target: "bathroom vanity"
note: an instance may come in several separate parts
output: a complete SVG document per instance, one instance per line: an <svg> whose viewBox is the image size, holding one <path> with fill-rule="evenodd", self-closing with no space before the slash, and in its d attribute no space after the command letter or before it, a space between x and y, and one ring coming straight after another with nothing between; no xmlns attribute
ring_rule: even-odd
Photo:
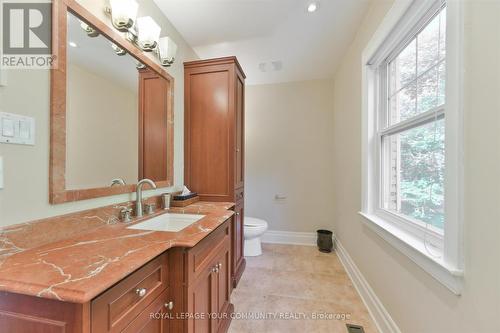
<svg viewBox="0 0 500 333"><path fill-rule="evenodd" d="M32 248L11 255L2 259L0 276L0 327L6 332L220 332L227 331L233 309L230 299L231 285L231 234L234 212L224 209L233 207L231 203L214 204L201 201L195 206L171 211L178 213L202 214L199 220L177 232L170 232L134 229L132 227L149 218L135 220L130 224L117 223L94 226L82 235L65 238ZM18 243L17 238L34 237L37 232L34 228L48 226L54 223L61 228L70 227L76 218L93 225L96 212L100 220L117 210L111 206L99 211L88 211L30 224L14 226L5 242ZM161 216L165 212L159 212L154 216Z"/></svg>

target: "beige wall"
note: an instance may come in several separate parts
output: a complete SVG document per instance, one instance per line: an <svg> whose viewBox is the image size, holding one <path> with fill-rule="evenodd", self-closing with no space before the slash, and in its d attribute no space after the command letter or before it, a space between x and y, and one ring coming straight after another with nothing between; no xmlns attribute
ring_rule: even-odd
<svg viewBox="0 0 500 333"><path fill-rule="evenodd" d="M400 328L403 333L440 333L444 332L465 333L487 333L500 332L500 241L500 148L500 1L472 1L466 1L465 10L465 148L465 283L462 296L456 296L366 227L357 213L361 207L361 52L390 6L389 2L375 1L359 30L335 77L333 146L334 164L334 196L335 226L338 237Z"/></svg>
<svg viewBox="0 0 500 333"><path fill-rule="evenodd" d="M36 143L35 147L0 144L0 154L4 159L4 189L0 190L0 227L7 225L31 220L104 205L131 199L133 195L123 195L52 206L48 203L49 126L49 72L40 70L30 71L12 71L8 72L8 87L0 87L0 111L15 113L36 117ZM139 16L150 15L161 25L163 33L170 35L179 47L175 64L166 70L175 78L174 111L175 128L174 133L174 183L177 188L183 185L183 112L184 108L183 97L183 61L198 59L196 55L157 7L152 0L141 0L140 5ZM81 4L109 24L108 18L104 16L103 7L108 2L101 0L80 0Z"/></svg>
<svg viewBox="0 0 500 333"><path fill-rule="evenodd" d="M67 123L66 154L66 189L76 189L109 186L112 179L121 178L129 185L138 182L138 92L129 86L102 76L78 65L68 65L68 83L66 125Z"/></svg>
<svg viewBox="0 0 500 333"><path fill-rule="evenodd" d="M263 218L268 221L270 230L305 232L314 232L317 228L331 226L332 222L333 171L332 144L333 105L331 95L333 83L330 79L279 84L250 86L246 87L246 151L245 190L246 200L245 215ZM288 197L286 200L275 200L275 194Z"/></svg>

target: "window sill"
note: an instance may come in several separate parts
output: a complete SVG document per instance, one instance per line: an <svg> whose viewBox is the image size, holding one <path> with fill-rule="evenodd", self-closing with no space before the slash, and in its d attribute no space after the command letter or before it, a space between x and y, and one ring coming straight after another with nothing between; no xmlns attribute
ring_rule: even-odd
<svg viewBox="0 0 500 333"><path fill-rule="evenodd" d="M444 261L443 258L435 258L428 254L425 248L424 242L420 239L397 227L393 224L375 215L360 212L366 225L395 248L408 257L421 268L445 286L455 294L460 296L463 282L463 270L454 267Z"/></svg>

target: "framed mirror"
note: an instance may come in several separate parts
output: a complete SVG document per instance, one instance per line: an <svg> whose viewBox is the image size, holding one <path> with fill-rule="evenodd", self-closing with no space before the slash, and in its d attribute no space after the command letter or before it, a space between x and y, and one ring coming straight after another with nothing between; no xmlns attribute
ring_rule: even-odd
<svg viewBox="0 0 500 333"><path fill-rule="evenodd" d="M135 190L135 185L140 179L150 178L160 187L173 186L173 78L159 65L115 30L98 19L76 2L69 0L56 0L54 6L53 42L57 43L58 67L51 70L51 110L50 203L55 204L131 192Z"/></svg>

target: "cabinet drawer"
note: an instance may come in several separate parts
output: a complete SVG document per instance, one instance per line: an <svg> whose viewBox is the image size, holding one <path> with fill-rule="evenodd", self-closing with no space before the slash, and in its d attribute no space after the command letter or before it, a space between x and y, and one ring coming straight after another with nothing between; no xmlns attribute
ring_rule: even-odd
<svg viewBox="0 0 500 333"><path fill-rule="evenodd" d="M213 262L221 247L230 242L230 226L229 219L194 247L188 251L187 259L188 277L188 284L195 280L203 272L214 264Z"/></svg>
<svg viewBox="0 0 500 333"><path fill-rule="evenodd" d="M234 199L236 203L242 202L244 199L244 189L242 186L242 188L235 190L235 199Z"/></svg>
<svg viewBox="0 0 500 333"><path fill-rule="evenodd" d="M92 333L111 332L120 332L129 325L131 321L167 288L168 284L167 259L167 254L162 254L114 286L92 301L91 307L92 323Z"/></svg>
<svg viewBox="0 0 500 333"><path fill-rule="evenodd" d="M167 312L168 294L168 289L167 289L138 315L121 333L166 333L170 332L169 327L169 318L171 314Z"/></svg>

